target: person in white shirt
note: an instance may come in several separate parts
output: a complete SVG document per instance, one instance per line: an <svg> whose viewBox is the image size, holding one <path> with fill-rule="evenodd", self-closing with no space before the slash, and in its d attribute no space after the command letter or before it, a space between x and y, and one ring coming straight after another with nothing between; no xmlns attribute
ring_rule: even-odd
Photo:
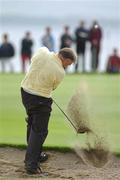
<svg viewBox="0 0 120 180"><path fill-rule="evenodd" d="M60 83L63 79L65 75L65 68L75 62L76 58L76 53L70 48L65 48L61 49L58 53L50 52L46 47L42 47L34 54L31 60L31 64L29 70L24 78L21 83L21 91L22 101L26 111L28 117L26 118L27 124L27 142L28 144L26 153L25 158L25 168L28 174L34 174L41 173L41 170L39 166L39 162L44 161L47 159L47 154L43 153L42 151L42 147L48 133L48 124L50 116L51 111L52 99L51 94L53 90L55 90Z"/></svg>

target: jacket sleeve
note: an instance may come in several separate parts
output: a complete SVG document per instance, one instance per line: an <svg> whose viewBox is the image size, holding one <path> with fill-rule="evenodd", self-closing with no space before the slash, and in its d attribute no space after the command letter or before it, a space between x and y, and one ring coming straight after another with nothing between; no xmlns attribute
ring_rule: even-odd
<svg viewBox="0 0 120 180"><path fill-rule="evenodd" d="M53 84L53 90L55 90L61 82L63 80L64 76L60 76L59 74L55 74Z"/></svg>

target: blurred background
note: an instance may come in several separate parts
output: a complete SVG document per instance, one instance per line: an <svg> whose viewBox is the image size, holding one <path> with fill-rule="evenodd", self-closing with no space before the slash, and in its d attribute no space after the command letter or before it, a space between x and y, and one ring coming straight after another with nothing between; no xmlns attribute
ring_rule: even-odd
<svg viewBox="0 0 120 180"><path fill-rule="evenodd" d="M85 27L89 30L94 20L98 22L102 30L102 35L100 56L100 60L99 64L98 71L103 72L106 70L106 66L108 57L112 52L113 48L117 48L119 55L120 47L120 1L118 0L58 0L4 0L0 0L0 36L4 33L8 33L10 42L14 44L15 50L15 55L13 61L15 72L21 72L21 59L20 55L21 45L21 41L27 31L31 32L31 37L34 43L33 42L32 53L38 48L42 46L41 39L45 31L45 28L49 26L51 29L52 34L54 38L54 49L55 51L59 50L60 44L60 38L63 31L65 25L69 26L69 29L72 36L74 38L76 29L79 25L81 21L85 21ZM90 66L90 45L91 44L87 43L86 54L85 53L86 59L86 71L90 71L91 67ZM72 44L73 48L75 47L75 43ZM3 40L0 38L0 44ZM72 67L69 71L73 71Z"/></svg>
<svg viewBox="0 0 120 180"><path fill-rule="evenodd" d="M106 130L110 136L110 141L113 146L114 151L120 152L120 109L120 32L120 0L40 0L0 0L0 48L3 42L6 46L6 38L13 45L14 49L10 58L2 58L0 49L0 71L4 70L4 65L6 66L5 70L0 75L0 143L13 144L26 144L25 135L26 128L24 119L26 115L20 98L20 84L31 60L25 60L28 58L39 48L45 44L49 45L49 39L46 33L50 34L50 43L53 45L50 50L54 50L56 53L61 47L61 41L62 37L66 31L69 31L67 35L68 36L67 45L75 49L75 51L77 42L76 37L76 31L81 37L81 39L85 39L86 48L85 55L85 70L84 72L81 65L78 69L79 72L75 71L75 67L71 66L67 71L68 73L65 79L54 93L53 98L55 98L60 106L65 110L67 104L70 97L71 97L75 90L81 82L85 81L89 88L88 96L91 100L91 109L90 114L92 117L91 119L95 122L102 132ZM57 108L53 104L53 111L50 126L50 132L46 142L46 146L66 146L70 147L72 142L76 138L76 134L71 129L67 122ZM92 43L92 35L96 40L94 45L97 50L100 48L99 55L99 61L98 66L92 69L91 62L94 58L94 52L91 51ZM26 43L26 35L28 39L28 45L31 50L27 55L22 52L23 39ZM103 73L107 71L107 66L109 59L112 66L113 74ZM96 21L93 32L97 29L97 33L90 34L93 24ZM27 63L25 71L22 68L23 62ZM87 38L85 37L85 33L89 34ZM79 26L84 23L84 28ZM9 51L5 51L5 56ZM112 50L116 48L114 52ZM82 52L80 56L81 59Z"/></svg>

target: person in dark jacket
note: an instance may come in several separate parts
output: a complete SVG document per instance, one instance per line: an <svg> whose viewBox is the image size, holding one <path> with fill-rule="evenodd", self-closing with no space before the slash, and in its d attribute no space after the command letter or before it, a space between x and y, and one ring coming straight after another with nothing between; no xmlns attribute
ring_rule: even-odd
<svg viewBox="0 0 120 180"><path fill-rule="evenodd" d="M72 44L73 40L73 39L69 31L70 27L69 29L69 26L65 26L64 29L64 33L61 35L60 40L60 49L65 48L65 47L70 48Z"/></svg>
<svg viewBox="0 0 120 180"><path fill-rule="evenodd" d="M118 55L118 50L115 48L114 47L112 55L109 56L107 66L107 72L110 73L119 73L120 71L120 57Z"/></svg>
<svg viewBox="0 0 120 180"><path fill-rule="evenodd" d="M12 59L15 53L15 50L13 45L8 40L8 34L3 34L2 39L3 37L3 41L1 45L0 46L0 56L1 68L1 72L5 72L6 71L6 67L8 64L10 68L10 72L13 72L14 71L13 62L12 64Z"/></svg>
<svg viewBox="0 0 120 180"><path fill-rule="evenodd" d="M30 63L31 56L32 54L33 40L31 38L31 33L30 32L26 32L25 36L22 40L21 45L21 53L22 67L22 72L24 73L26 70L26 66L25 68L26 62L27 61Z"/></svg>
<svg viewBox="0 0 120 180"><path fill-rule="evenodd" d="M80 56L82 56L82 71L85 72L85 57L86 43L88 39L88 31L85 27L85 22L83 21L81 21L79 27L77 27L77 29L75 31L76 49L77 55L78 55L77 62L75 66L75 72L78 72L79 64Z"/></svg>
<svg viewBox="0 0 120 180"><path fill-rule="evenodd" d="M92 71L96 71L98 67L99 63L99 56L101 45L102 34L102 30L100 26L97 21L94 21L89 33L89 38L91 45L91 65Z"/></svg>

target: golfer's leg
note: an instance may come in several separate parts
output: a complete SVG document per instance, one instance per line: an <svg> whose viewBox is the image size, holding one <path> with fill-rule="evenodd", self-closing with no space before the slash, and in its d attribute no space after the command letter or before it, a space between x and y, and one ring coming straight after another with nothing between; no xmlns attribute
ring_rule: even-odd
<svg viewBox="0 0 120 180"><path fill-rule="evenodd" d="M40 153L42 150L42 146L45 140L48 133L48 123L50 115L50 113L48 112L38 112L33 115L33 120L29 138L28 145L25 158L26 166L29 168L36 169L38 165L40 154Z"/></svg>
<svg viewBox="0 0 120 180"><path fill-rule="evenodd" d="M30 134L32 123L32 115L27 115L29 116L25 118L25 120L27 124L27 131L26 135L27 145L28 143Z"/></svg>

